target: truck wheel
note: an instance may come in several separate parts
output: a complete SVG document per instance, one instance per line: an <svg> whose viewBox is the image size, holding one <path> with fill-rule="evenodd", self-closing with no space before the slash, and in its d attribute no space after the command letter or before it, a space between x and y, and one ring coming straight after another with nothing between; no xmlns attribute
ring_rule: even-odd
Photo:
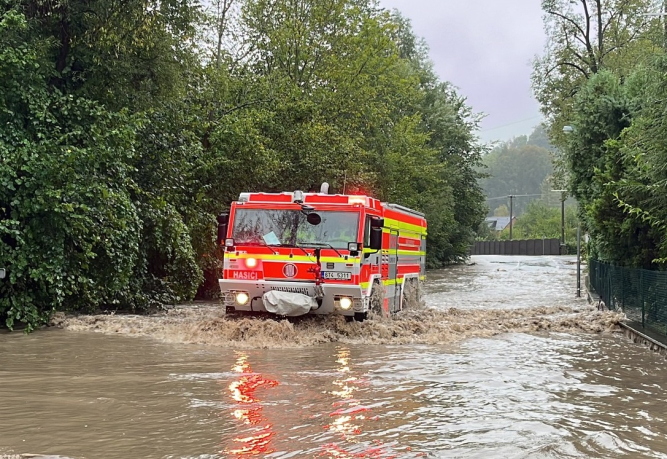
<svg viewBox="0 0 667 459"><path fill-rule="evenodd" d="M362 313L358 312L355 312L354 316L354 320L358 322L363 322L367 317L367 313L363 312Z"/></svg>
<svg viewBox="0 0 667 459"><path fill-rule="evenodd" d="M412 309L418 307L420 299L419 297L420 295L418 282L414 279L411 278L404 281L403 292L402 309Z"/></svg>
<svg viewBox="0 0 667 459"><path fill-rule="evenodd" d="M375 281L372 288L371 292L370 301L370 311L379 314L383 314L384 296L384 290L381 284L377 281Z"/></svg>

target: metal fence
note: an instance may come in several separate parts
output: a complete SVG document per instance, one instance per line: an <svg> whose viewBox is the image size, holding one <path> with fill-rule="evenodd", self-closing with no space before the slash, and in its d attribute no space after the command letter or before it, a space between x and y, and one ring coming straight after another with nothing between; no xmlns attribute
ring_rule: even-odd
<svg viewBox="0 0 667 459"><path fill-rule="evenodd" d="M589 265L589 280L590 284L608 308L622 310L629 319L640 323L644 326L663 335L667 335L667 272L621 267L612 265L597 261L592 261Z"/></svg>

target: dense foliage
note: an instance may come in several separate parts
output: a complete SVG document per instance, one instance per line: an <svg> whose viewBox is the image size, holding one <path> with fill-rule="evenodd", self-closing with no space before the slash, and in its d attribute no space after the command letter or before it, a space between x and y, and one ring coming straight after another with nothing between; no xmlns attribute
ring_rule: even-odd
<svg viewBox="0 0 667 459"><path fill-rule="evenodd" d="M565 243L569 245L575 245L577 234L577 219L576 206L571 205L564 207L565 215L564 222L560 207L551 206L541 200L537 200L529 203L525 211L516 221L513 226L513 239L539 239L548 238L561 239L561 234L563 223L565 228ZM506 229L494 238L496 239L505 240L509 239L509 231Z"/></svg>
<svg viewBox="0 0 667 459"><path fill-rule="evenodd" d="M591 239L589 252L593 258L626 266L663 269L667 260L667 201L664 197L666 190L667 138L664 131L665 119L664 101L667 94L665 55L667 36L665 2L645 0L605 1L580 0L567 4L543 0L547 29L553 39L544 56L537 60L533 80L545 114L549 117L551 138L562 150L561 162L570 192L580 202L580 218ZM564 124L573 127L568 136L562 132Z"/></svg>
<svg viewBox="0 0 667 459"><path fill-rule="evenodd" d="M161 304L192 298L217 260L214 244L215 216L243 191L311 190L327 180L335 192L363 192L424 211L429 219L429 267L439 266L463 258L485 210L476 170L483 152L474 135L479 119L451 86L434 75L424 43L413 35L408 20L381 9L374 0L216 0L206 10L193 1L39 0L0 0L0 266L7 268L8 278L0 281L0 317L11 327L20 320L30 329L46 321L53 310L92 311L102 307L143 311Z"/></svg>
<svg viewBox="0 0 667 459"><path fill-rule="evenodd" d="M505 214L505 209L509 208L509 195L519 196L513 199L513 215L517 216L522 214L531 202L542 197L549 198L551 191L556 185L552 183L553 167L553 158L551 146L546 138L546 133L542 127L538 126L530 136L521 136L500 144L482 158L484 178L479 181L488 199L489 213L496 215ZM559 198L556 193L552 198Z"/></svg>

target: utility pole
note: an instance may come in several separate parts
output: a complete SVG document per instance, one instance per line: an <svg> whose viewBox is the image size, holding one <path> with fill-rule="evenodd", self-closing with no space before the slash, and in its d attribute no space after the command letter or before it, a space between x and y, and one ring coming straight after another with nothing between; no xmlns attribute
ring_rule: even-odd
<svg viewBox="0 0 667 459"><path fill-rule="evenodd" d="M565 245L565 198L565 194L567 190L550 190L556 192L560 192L561 194L561 239L560 243L561 247L561 255L562 253L562 249Z"/></svg>
<svg viewBox="0 0 667 459"><path fill-rule="evenodd" d="M514 195L509 195L510 203L510 212L509 219L510 217L509 224L509 240L511 241L512 240L512 236L513 222L512 224L513 216L513 201Z"/></svg>

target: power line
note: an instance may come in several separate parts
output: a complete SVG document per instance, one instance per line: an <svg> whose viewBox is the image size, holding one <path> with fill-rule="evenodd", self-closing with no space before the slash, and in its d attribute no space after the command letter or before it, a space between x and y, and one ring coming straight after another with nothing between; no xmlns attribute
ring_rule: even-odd
<svg viewBox="0 0 667 459"><path fill-rule="evenodd" d="M484 133L492 131L522 123L540 118L542 118L542 116L535 116L521 120L518 120L510 123L498 126L491 128L481 130L480 133Z"/></svg>
<svg viewBox="0 0 667 459"><path fill-rule="evenodd" d="M525 194L521 195L509 195L497 197L489 198L486 199L486 201L501 199L506 199L520 197L528 197L543 196L543 194Z"/></svg>

